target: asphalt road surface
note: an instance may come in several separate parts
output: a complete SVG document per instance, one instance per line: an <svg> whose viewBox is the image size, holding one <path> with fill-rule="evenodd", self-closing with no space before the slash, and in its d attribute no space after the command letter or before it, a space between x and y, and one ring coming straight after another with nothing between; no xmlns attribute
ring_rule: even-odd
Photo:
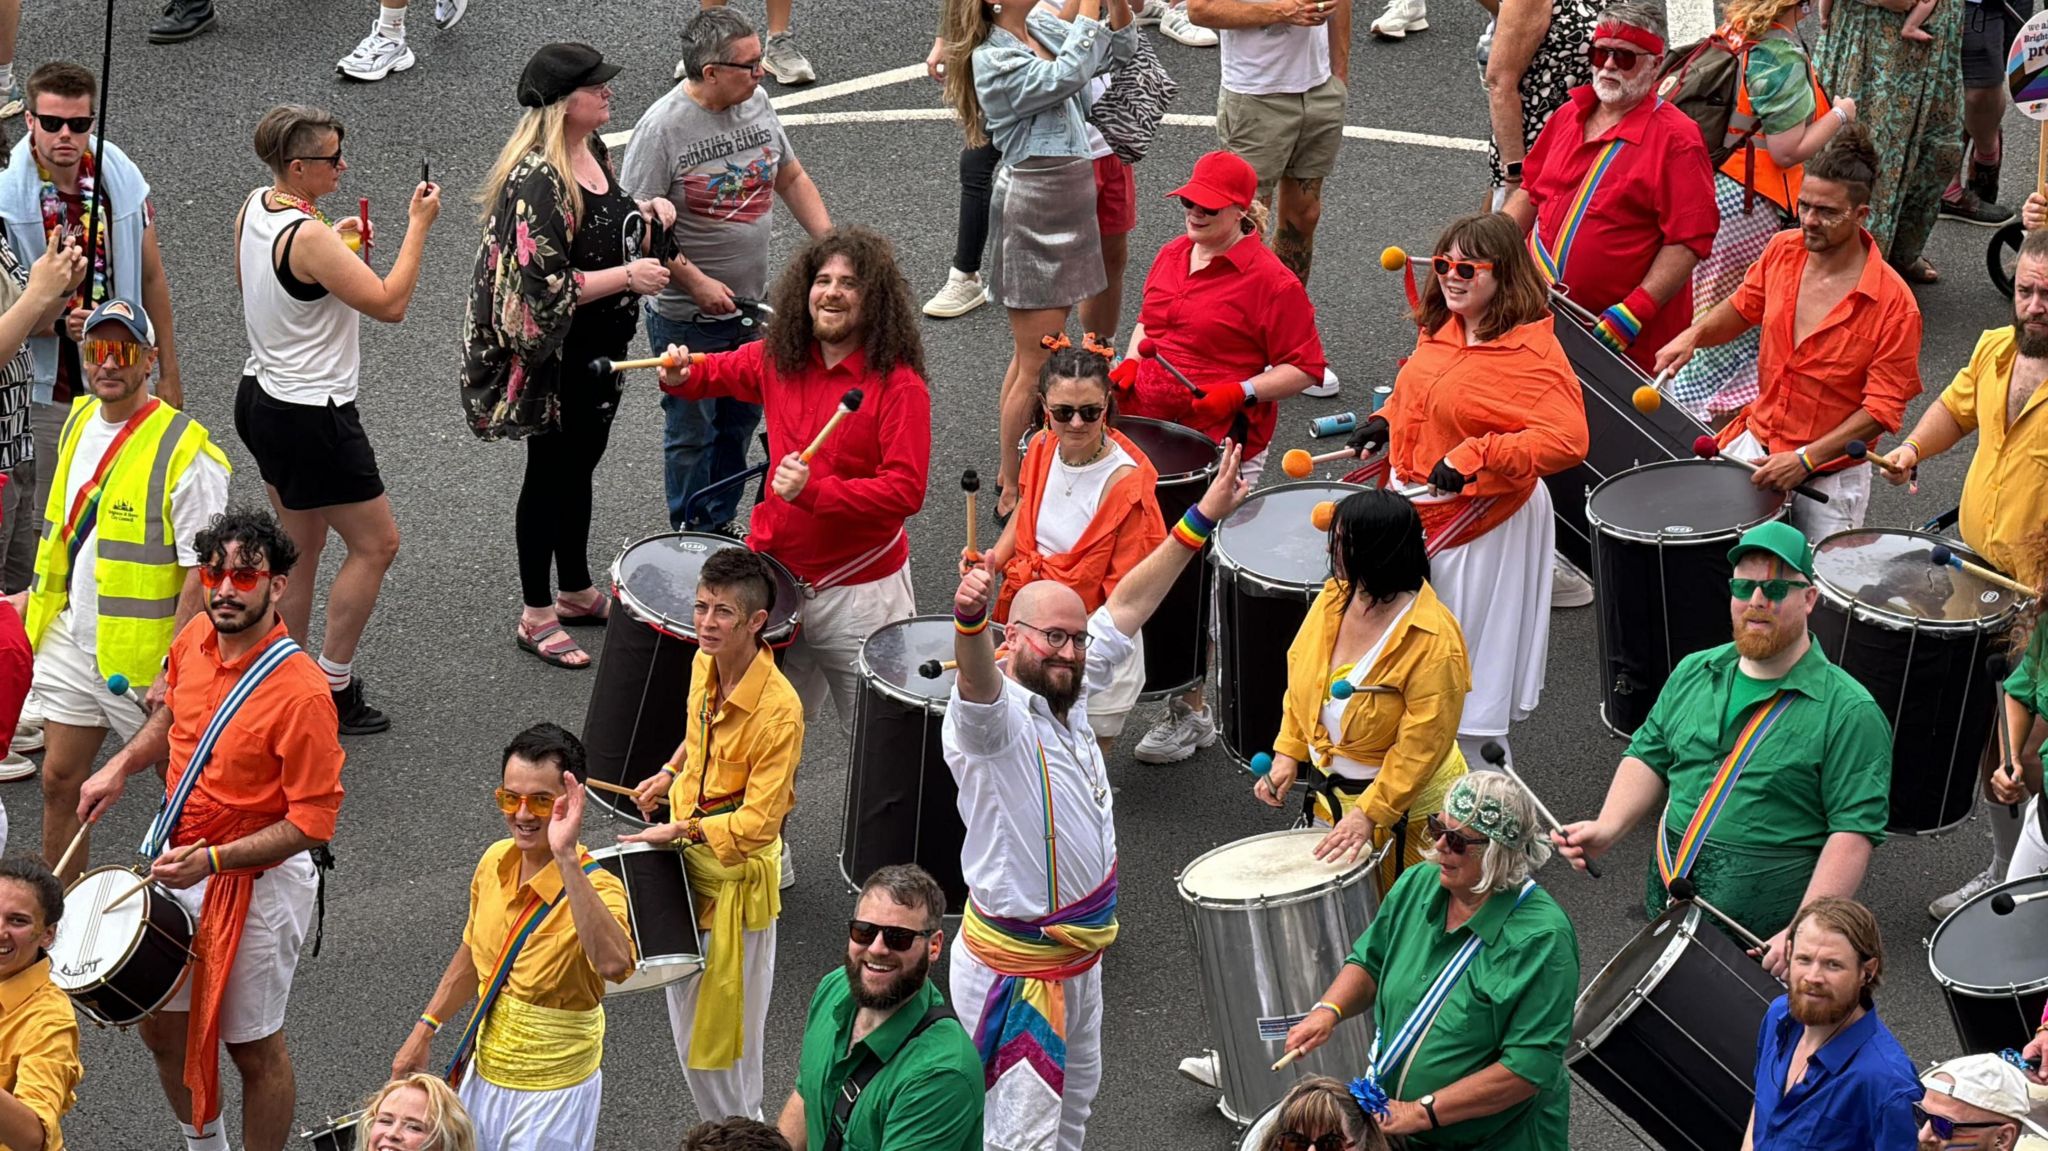
<svg viewBox="0 0 2048 1151"><path fill-rule="evenodd" d="M612 129L623 129L668 86L686 5L477 0L457 30L437 32L424 5L411 19L419 67L374 85L344 84L331 71L370 23L370 5L222 0L220 28L185 46L151 47L142 38L154 6L119 5L108 107L110 134L150 176L175 295L187 401L236 462L235 498L262 500L253 465L231 432L230 400L246 352L232 266L231 222L243 196L266 178L248 143L260 113L278 101L320 103L346 119L349 171L337 200L369 195L388 263L423 156L447 195L412 312L401 326L365 325L361 406L402 525L404 545L356 664L374 701L394 718L388 734L352 739L322 954L301 963L287 1029L298 1073L300 1125L348 1110L379 1083L458 939L470 869L503 826L490 798L502 744L520 726L546 718L580 729L593 676L547 668L512 645L518 605L510 532L523 448L475 441L461 423L456 396L459 327L478 231L471 196L516 117L513 84L528 53L546 39L587 39L622 64ZM1383 245L1426 246L1449 217L1480 206L1486 122L1472 59L1480 9L1437 0L1430 30L1395 46L1368 42L1359 10L1347 144L1327 194L1311 291L1343 397L1288 402L1276 449L1306 445L1306 418L1359 407L1370 385L1390 382L1413 337L1396 281L1376 265ZM1131 760L1139 719L1110 765L1119 794L1123 936L1105 963L1107 1071L1091 1128L1091 1147L1234 1147L1212 1095L1175 1075L1176 1060L1209 1045L1175 872L1210 847L1281 825L1218 748L1163 769ZM834 93L817 89L918 64L930 42L934 7L900 0L841 5L799 0L798 31L823 80L792 113L792 139L836 219L889 232L920 299L942 280L952 250L959 138L922 75ZM836 862L847 748L835 722L814 717L788 836L801 881L786 897L765 1078L771 1116L792 1084L804 1008L816 981L840 963L850 901ZM1001 311L925 326L936 427L928 512L910 523L920 607L944 611L962 521L954 476L968 466L994 472L997 392L1009 341ZM1926 903L1984 865L1987 836L1974 821L1947 837L1886 843L1863 886L1891 946L1880 1011L1918 1060L1953 1055L1957 1044L1925 961ZM1567 820L1594 812L1623 746L1599 724L1593 613L1580 609L1554 615L1548 689L1537 714L1513 733L1518 763L1552 808ZM611 1004L601 1148L667 1149L694 1119L659 996L638 996ZM175 1147L178 1138L137 1038L89 1030L83 1047L87 1073L66 1134L80 1148ZM1172 124L1139 169L1140 207L1126 317L1152 254L1181 227L1164 196L1212 144L1217 55L1162 41L1160 52L1183 86ZM620 542L663 530L657 394L644 375L631 382L600 479L592 558L604 565ZM2010 321L1981 268L1988 231L1944 222L1929 249L1945 280L1918 293L1927 320L1922 372L1935 390L1963 364L1980 330ZM1588 979L1638 931L1647 834L1621 844L1599 882L1551 868L1541 877L1574 916ZM29 11L17 67L63 57L99 67L102 7L58 0ZM1963 461L1950 457L1925 467L1918 496L1879 485L1871 523L1912 526L1954 505ZM1573 1099L1573 1147L1625 1149L1636 1142L1581 1086ZM95 863L124 859L154 804L139 783L100 836ZM17 852L37 848L37 787L26 781L3 786ZM2033 131L2013 117L2008 189L2034 170ZM777 259L800 234L778 210ZM592 820L586 842L601 846L614 829ZM230 1117L240 1115L233 1073L226 1074Z"/></svg>

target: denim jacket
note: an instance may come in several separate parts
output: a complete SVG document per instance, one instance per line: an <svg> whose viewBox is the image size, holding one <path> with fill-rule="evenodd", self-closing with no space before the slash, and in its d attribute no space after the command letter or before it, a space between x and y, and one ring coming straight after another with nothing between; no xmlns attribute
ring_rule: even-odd
<svg viewBox="0 0 2048 1151"><path fill-rule="evenodd" d="M1027 20L1034 37L1057 57L1048 62L1008 31L997 27L972 54L974 81L989 137L1001 153L1003 166L1012 166L1034 157L1087 157L1092 153L1085 131L1088 84L1094 77L1131 58L1136 48L1135 22L1113 33L1103 21L1078 16L1071 25L1040 9L1034 9Z"/></svg>

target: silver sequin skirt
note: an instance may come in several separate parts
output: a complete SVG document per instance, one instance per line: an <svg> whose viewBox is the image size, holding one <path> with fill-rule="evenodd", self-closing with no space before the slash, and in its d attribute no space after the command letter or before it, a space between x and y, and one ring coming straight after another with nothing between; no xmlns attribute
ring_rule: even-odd
<svg viewBox="0 0 2048 1151"><path fill-rule="evenodd" d="M992 191L990 230L994 240L989 269L993 298L1009 309L1042 309L1070 307L1100 292L1107 286L1096 213L1097 194L1092 163L1088 158L1040 157L998 169Z"/></svg>

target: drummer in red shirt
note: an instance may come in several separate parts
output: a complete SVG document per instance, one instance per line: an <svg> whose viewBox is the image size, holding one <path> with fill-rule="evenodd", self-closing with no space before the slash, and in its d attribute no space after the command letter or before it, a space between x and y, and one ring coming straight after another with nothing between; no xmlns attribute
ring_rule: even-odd
<svg viewBox="0 0 2048 1151"><path fill-rule="evenodd" d="M1664 17L1656 9L1628 0L1601 13L1591 43L1593 83L1572 90L1566 102L1550 117L1523 164L1522 183L1503 208L1527 233L1529 247L1556 290L1597 318L1593 332L1611 347L1649 370L1659 349L1692 320L1691 273L1709 253L1719 224L1711 164L1697 124L1675 106L1653 95L1665 51Z"/></svg>
<svg viewBox="0 0 2048 1151"><path fill-rule="evenodd" d="M829 689L843 727L849 728L861 683L857 663L861 645L876 629L915 614L905 521L923 506L930 455L930 404L915 308L886 238L866 228L845 226L812 239L795 254L771 292L775 318L765 339L691 363L684 347L667 349L681 366L659 372L662 389L691 400L726 396L764 405L770 457L776 461L768 496L752 509L747 545L781 562L816 594L805 603L799 638L786 650L783 670L811 715ZM854 388L862 392L858 408L843 419L806 464L801 456Z"/></svg>
<svg viewBox="0 0 2048 1151"><path fill-rule="evenodd" d="M1869 501L1871 469L1846 457L1846 444L1859 439L1875 451L1879 435L1899 431L1907 404L1923 390L1918 363L1923 322L1912 292L1864 227L1879 172L1867 129L1854 123L1841 128L1806 166L1796 203L1799 227L1774 236L1735 294L1659 350L1657 371L1681 368L1698 348L1726 344L1752 327L1761 326L1760 394L1718 433L1723 454L1757 464L1755 483L1782 491L1805 485L1828 496L1828 504L1798 497L1789 504L1788 518L1816 543L1831 533L1861 527Z"/></svg>
<svg viewBox="0 0 2048 1151"><path fill-rule="evenodd" d="M1258 177L1248 161L1220 149L1198 159L1188 182L1170 194L1185 211L1185 234L1163 245L1147 276L1137 323L1126 346L1130 354L1113 373L1125 413L1180 423L1219 442L1227 437L1245 446L1240 474L1249 485L1257 483L1277 421L1278 403L1321 381L1326 365L1313 307L1300 280L1260 241L1266 208L1257 201ZM1217 738L1199 687L1170 705L1167 715L1148 732L1134 752L1140 761L1157 764L1179 762ZM1162 358L1205 392L1199 399L1162 364ZM1137 350L1150 339L1152 356L1140 356Z"/></svg>

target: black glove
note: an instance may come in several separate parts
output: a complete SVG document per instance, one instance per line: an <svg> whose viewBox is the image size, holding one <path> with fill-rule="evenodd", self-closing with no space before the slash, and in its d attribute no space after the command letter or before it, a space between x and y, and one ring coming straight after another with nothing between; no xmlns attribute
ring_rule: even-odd
<svg viewBox="0 0 2048 1151"><path fill-rule="evenodd" d="M1461 473L1445 458L1436 465L1428 477L1428 484L1439 492L1454 494L1459 493L1471 478Z"/></svg>
<svg viewBox="0 0 2048 1151"><path fill-rule="evenodd" d="M1387 446L1389 439L1389 425L1384 416L1374 414L1357 427L1347 441L1346 446L1363 457L1374 453Z"/></svg>

